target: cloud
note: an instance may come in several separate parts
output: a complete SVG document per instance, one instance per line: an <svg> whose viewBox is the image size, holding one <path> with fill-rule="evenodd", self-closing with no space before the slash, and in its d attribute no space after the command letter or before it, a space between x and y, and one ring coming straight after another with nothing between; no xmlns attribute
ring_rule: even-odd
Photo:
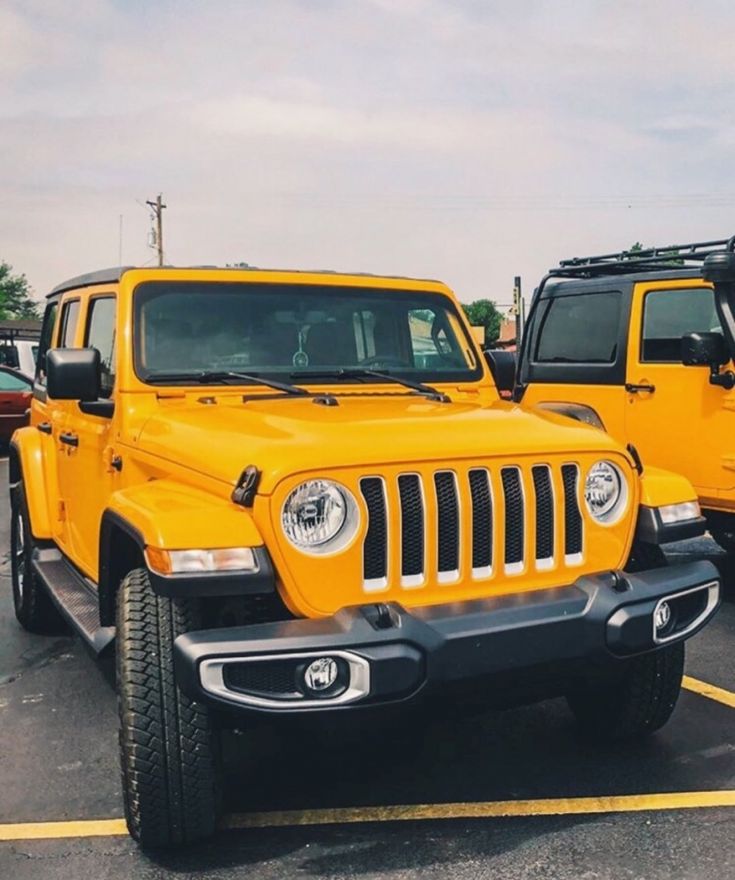
<svg viewBox="0 0 735 880"><path fill-rule="evenodd" d="M124 215L124 261L148 261L146 211L135 203L163 190L167 201L166 240L170 258L181 263L247 261L263 265L322 266L443 277L465 298L508 295L513 275L522 273L529 289L543 270L563 256L653 241L728 234L733 196L722 187L729 178L735 122L730 90L735 63L731 42L735 10L721 0L704 0L694 17L684 0L665 2L502 2L430 0L295 0L144 3L140 0L25 0L0 7L0 257L11 261L41 292L63 277L117 261L119 216Z"/></svg>

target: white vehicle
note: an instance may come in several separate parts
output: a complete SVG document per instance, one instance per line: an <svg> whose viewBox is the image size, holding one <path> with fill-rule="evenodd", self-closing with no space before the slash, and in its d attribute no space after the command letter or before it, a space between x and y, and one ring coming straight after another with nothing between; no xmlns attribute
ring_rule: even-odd
<svg viewBox="0 0 735 880"><path fill-rule="evenodd" d="M15 368L32 380L35 375L37 354L38 350L38 340L32 339L15 339L14 341L0 346L0 363Z"/></svg>

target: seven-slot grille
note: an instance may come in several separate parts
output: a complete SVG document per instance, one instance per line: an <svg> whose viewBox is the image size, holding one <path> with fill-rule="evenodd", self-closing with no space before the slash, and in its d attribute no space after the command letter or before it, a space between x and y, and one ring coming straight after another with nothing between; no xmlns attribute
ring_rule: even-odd
<svg viewBox="0 0 735 880"><path fill-rule="evenodd" d="M558 563L578 565L583 559L583 524L579 502L579 465L571 463L560 466L556 479L549 464L537 464L525 470L511 465L492 471L485 467L474 467L462 472L446 469L436 470L433 474L405 473L398 475L391 487L381 475L361 478L360 489L368 511L368 525L363 544L363 584L366 592L381 590L396 582L403 588L419 588L431 580L449 584L463 577L482 579L498 574L513 575L528 570L546 570ZM398 543L400 563L398 572L389 571L391 540ZM430 557L433 571L427 571ZM391 507L389 497L396 499Z"/></svg>

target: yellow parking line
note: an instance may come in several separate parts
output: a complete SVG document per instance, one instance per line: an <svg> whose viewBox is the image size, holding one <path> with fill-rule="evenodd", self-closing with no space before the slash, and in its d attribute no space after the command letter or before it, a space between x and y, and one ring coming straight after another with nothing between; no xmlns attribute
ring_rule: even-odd
<svg viewBox="0 0 735 880"><path fill-rule="evenodd" d="M307 826L356 823L570 815L735 807L735 790L710 791L551 799L357 807L261 812L230 815L222 825L230 829ZM119 836L127 834L124 821L120 818L98 820L0 824L0 841L42 840Z"/></svg>
<svg viewBox="0 0 735 880"><path fill-rule="evenodd" d="M687 689L700 695L721 703L731 708L735 708L735 693L726 690L688 676L684 676L683 681L683 686Z"/></svg>
<svg viewBox="0 0 735 880"><path fill-rule="evenodd" d="M8 824L0 825L0 841L29 840L82 838L87 837L110 836L118 836L127 834L127 829L123 819L103 819L98 820L44 822Z"/></svg>
<svg viewBox="0 0 735 880"><path fill-rule="evenodd" d="M229 828L276 827L289 826L404 821L543 816L687 809L721 807L735 807L735 790L659 794L506 801L359 807L254 813L229 816L225 824Z"/></svg>

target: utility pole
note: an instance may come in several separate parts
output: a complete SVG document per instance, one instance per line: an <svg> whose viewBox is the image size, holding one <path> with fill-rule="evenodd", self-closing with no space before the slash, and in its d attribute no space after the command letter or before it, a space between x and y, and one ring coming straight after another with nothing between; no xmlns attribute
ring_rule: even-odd
<svg viewBox="0 0 735 880"><path fill-rule="evenodd" d="M514 276L513 301L513 305L512 312L515 317L516 339L516 345L519 346L522 332L523 313L523 306L521 284L521 276Z"/></svg>
<svg viewBox="0 0 735 880"><path fill-rule="evenodd" d="M146 200L146 204L152 209L153 217L156 223L154 234L154 241L153 246L156 247L158 254L158 265L163 266L164 261L162 211L167 207L162 201L162 195L160 192L155 201Z"/></svg>

